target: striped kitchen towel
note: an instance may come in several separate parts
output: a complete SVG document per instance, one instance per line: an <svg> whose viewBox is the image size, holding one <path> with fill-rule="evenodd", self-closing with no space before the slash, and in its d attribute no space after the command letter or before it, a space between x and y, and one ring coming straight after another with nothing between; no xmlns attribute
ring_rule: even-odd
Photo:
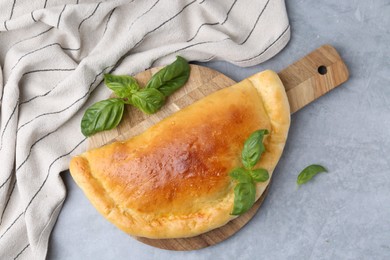
<svg viewBox="0 0 390 260"><path fill-rule="evenodd" d="M239 66L250 66L263 62L278 53L287 43L291 35L284 0L117 0L113 1L75 0L47 0L25 1L0 1L0 200L0 259L44 259L47 251L49 236L65 198L66 191L59 173L66 170L71 156L83 152L86 147L86 139L80 132L81 117L86 108L96 101L107 97L108 89L102 86L103 74L112 72L116 74L134 74L150 67L171 63L178 54L192 61L224 60Z"/></svg>

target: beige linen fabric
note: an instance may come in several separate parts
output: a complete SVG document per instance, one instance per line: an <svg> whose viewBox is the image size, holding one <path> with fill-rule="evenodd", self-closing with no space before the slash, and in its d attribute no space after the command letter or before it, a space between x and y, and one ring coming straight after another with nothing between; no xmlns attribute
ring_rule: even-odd
<svg viewBox="0 0 390 260"><path fill-rule="evenodd" d="M45 259L47 251L49 236L65 198L66 191L59 173L67 169L70 157L85 150L85 138L80 131L80 119L87 106L100 99L106 98L109 91L102 85L103 73L134 74L152 66L163 65L173 61L176 55L180 55L191 61L224 60L239 66L250 66L263 62L278 53L288 42L291 35L284 0L132 0L124 1L48 0L26 1L9 0L0 2L0 241L0 259Z"/></svg>

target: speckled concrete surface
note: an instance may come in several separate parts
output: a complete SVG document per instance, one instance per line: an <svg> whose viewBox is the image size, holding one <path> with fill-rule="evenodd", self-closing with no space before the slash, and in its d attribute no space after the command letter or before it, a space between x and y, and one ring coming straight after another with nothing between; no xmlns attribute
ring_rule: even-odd
<svg viewBox="0 0 390 260"><path fill-rule="evenodd" d="M269 194L258 213L249 224L231 238L215 246L196 251L180 252L161 250L142 244L123 233L102 218L89 203L67 173L63 175L68 191L68 196L50 240L48 259L261 259L390 259L390 39L390 0L366 1L297 1L286 1L292 29L292 38L286 49L269 61L256 67L241 69L223 62L213 62L206 65L221 71L234 79L239 80L266 68L278 71L323 44L329 43L337 48L350 70L351 77L347 83L293 115L288 142L283 156L276 169ZM321 163L329 169L329 173L319 175L311 182L299 188L295 184L296 177L300 170L311 163Z"/></svg>

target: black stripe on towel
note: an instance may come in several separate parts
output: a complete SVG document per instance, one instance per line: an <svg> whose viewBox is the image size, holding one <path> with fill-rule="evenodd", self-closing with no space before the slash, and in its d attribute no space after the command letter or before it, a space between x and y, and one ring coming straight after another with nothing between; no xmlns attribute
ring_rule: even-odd
<svg viewBox="0 0 390 260"><path fill-rule="evenodd" d="M21 56L16 63L11 69L12 70L16 67L23 58L38 51L39 51L52 46L58 46L62 49L64 50L75 51L80 50L80 47L75 49L76 48L63 47L61 44L57 43L51 43L53 44L49 44L42 47L29 52Z"/></svg>
<svg viewBox="0 0 390 260"><path fill-rule="evenodd" d="M24 41L32 39L40 36L48 32L54 28L55 27L50 27L50 28L34 36L21 40L13 44L10 49L16 45Z"/></svg>
<svg viewBox="0 0 390 260"><path fill-rule="evenodd" d="M7 20L4 20L4 27L6 30L7 32L8 30L7 25L6 24Z"/></svg>
<svg viewBox="0 0 390 260"><path fill-rule="evenodd" d="M7 207L11 197L11 195L13 192L16 186L16 178L13 183L13 186L10 192L4 207L2 211L2 213L0 219L0 227L3 219L3 217L5 210Z"/></svg>
<svg viewBox="0 0 390 260"><path fill-rule="evenodd" d="M177 53L184 50L191 48L195 46L200 45L211 43L221 42L231 39L229 38L229 37L222 40L214 41L210 41L198 42L184 47L176 50L170 53L166 54L165 55L160 57L161 58L168 56L172 54ZM214 58L214 54L213 56L210 56L212 57L207 59L211 59Z"/></svg>
<svg viewBox="0 0 390 260"><path fill-rule="evenodd" d="M14 0L12 6L10 15L9 20L12 18L15 6L16 2L16 0Z"/></svg>
<svg viewBox="0 0 390 260"><path fill-rule="evenodd" d="M87 20L91 18L96 12L98 8L102 2L99 2L92 13L87 17L82 20L78 27L78 31L80 31L80 29L83 23Z"/></svg>
<svg viewBox="0 0 390 260"><path fill-rule="evenodd" d="M16 260L30 245L31 244L27 244L14 258L14 260Z"/></svg>
<svg viewBox="0 0 390 260"><path fill-rule="evenodd" d="M18 216L5 231L0 237L1 240L3 237L12 227L20 218L23 214L25 212L21 212Z"/></svg>
<svg viewBox="0 0 390 260"><path fill-rule="evenodd" d="M59 84L57 84L57 85L45 93L43 94L37 95L27 100L20 102L20 105L18 106L20 106L33 100L37 98L46 96L47 95L56 88Z"/></svg>
<svg viewBox="0 0 390 260"><path fill-rule="evenodd" d="M69 106L61 111L53 112L56 113L62 112L64 111L72 106L82 99L86 97L90 91L91 88L96 81L99 76L108 68L112 67L113 66L109 66L105 68L100 72L100 73L95 76L94 80L90 85L88 90L87 93L73 103ZM17 169L21 169L20 168L28 159L31 154L31 150L34 145L56 131L58 130L54 130L53 132L46 134L42 139L42 137L35 141L31 147L28 155L23 162ZM8 182L12 175L12 170L11 172L5 181L0 185L0 189ZM3 136L8 124L16 109L15 107L14 111L8 120L6 125L3 131L2 136ZM17 107L18 105L18 101L16 105ZM0 147L0 151L1 149L3 147ZM102 81L102 80L99 83L99 85ZM3 139L2 137L1 142ZM20 129L19 127L18 131Z"/></svg>
<svg viewBox="0 0 390 260"><path fill-rule="evenodd" d="M290 25L287 26L287 27L275 40L261 52L258 54L252 57L241 60L235 61L236 62L243 62L251 60L256 58L262 55L263 54L277 42L278 42L280 38L282 38L288 30L290 27Z"/></svg>
<svg viewBox="0 0 390 260"><path fill-rule="evenodd" d="M112 66L109 66L105 68L100 73L96 75L94 80L90 85L88 91L81 97L65 108L61 110L58 111L45 113L38 116L27 122L20 127L19 128L17 131L18 131L23 127L28 124L32 122L36 119L40 117L53 114L57 114L65 111L86 97L90 91L93 85L96 81L99 76L104 73L105 70ZM32 148L39 142L48 136L57 131L57 129L53 131L48 133L37 140L30 146L29 152L27 156L23 162L16 168L16 172L26 163L30 156L32 151ZM99 80L101 81L97 84L99 84L104 80Z"/></svg>
<svg viewBox="0 0 390 260"><path fill-rule="evenodd" d="M209 26L218 25L219 23L220 22L216 22L214 23L204 23L199 26L194 36L192 37L188 40L186 41L188 42L192 41L198 34L200 30L202 27L207 25Z"/></svg>
<svg viewBox="0 0 390 260"><path fill-rule="evenodd" d="M104 35L108 27L108 24L110 20L112 15L116 9L116 6L110 13L108 18L106 22L105 28L103 34Z"/></svg>
<svg viewBox="0 0 390 260"><path fill-rule="evenodd" d="M196 0L193 1L187 4L177 13L152 30L148 32L145 34L144 35L141 40L140 40L135 44L133 48L132 48L118 59L118 60L109 73L110 73L116 69L119 65L134 49L136 47L150 34L157 30L167 23L172 20L179 15L189 6L196 2Z"/></svg>
<svg viewBox="0 0 390 260"><path fill-rule="evenodd" d="M148 32L143 36L141 40L140 40L135 44L133 48L135 48L150 34L154 32L178 16L188 7L197 1L195 0L187 4L177 13L173 16L168 19L152 30Z"/></svg>
<svg viewBox="0 0 390 260"><path fill-rule="evenodd" d="M37 21L34 17L33 14L33 10L31 13L31 17L34 22L38 22Z"/></svg>
<svg viewBox="0 0 390 260"><path fill-rule="evenodd" d="M42 189L46 182L50 174L50 171L53 165L59 160L64 157L69 155L70 154L82 144L87 138L85 137L73 148L68 152L58 157L50 164L48 169L47 174L43 182L39 188L33 196L27 205L25 210L24 213L27 211L33 201Z"/></svg>
<svg viewBox="0 0 390 260"><path fill-rule="evenodd" d="M132 27L136 21L137 21L152 10L157 4L160 0L157 0L151 7L139 16L133 21L129 27L129 29L130 31Z"/></svg>
<svg viewBox="0 0 390 260"><path fill-rule="evenodd" d="M58 30L61 18L62 15L66 7L66 4L65 4L60 14L59 13L59 17L57 22L57 26L56 26Z"/></svg>
<svg viewBox="0 0 390 260"><path fill-rule="evenodd" d="M81 100L85 98L88 94L93 85L96 81L99 76L108 68L112 66L107 66L103 71L96 75L94 80L90 85L88 91L81 97L68 106L63 109L57 111L44 113L39 115L27 122L20 126L17 130L17 132L22 128L35 120L43 116L55 114L61 113L65 111ZM97 84L99 84L104 80L102 80Z"/></svg>
<svg viewBox="0 0 390 260"><path fill-rule="evenodd" d="M21 212L18 216L5 231L0 237L0 239L10 230L21 216L26 213L26 212L30 206L33 201L42 189L46 182L50 174L51 167L53 166L55 162L66 156L67 156L80 146L87 138L85 137L73 148L68 152L56 158L49 166L45 179L34 195L33 195L31 199L27 205L24 211Z"/></svg>
<svg viewBox="0 0 390 260"><path fill-rule="evenodd" d="M238 0L235 0L228 11L225 19L221 24L222 26L228 19L228 17L230 13L237 1Z"/></svg>
<svg viewBox="0 0 390 260"><path fill-rule="evenodd" d="M267 7L270 0L268 0L260 13L256 20L256 21L248 35L243 42L240 43L240 45L243 45L250 37L257 25L260 19L260 18L264 12L266 8Z"/></svg>
<svg viewBox="0 0 390 260"><path fill-rule="evenodd" d="M3 137L6 130L11 119L14 115L16 111L17 106L18 108L19 101L18 99L13 110L9 118L8 118L1 135L0 146L0 152L2 149L3 141ZM1 186L0 184L0 189L4 184L4 182Z"/></svg>
<svg viewBox="0 0 390 260"><path fill-rule="evenodd" d="M11 173L4 182L0 185L0 189L9 181L12 176L12 171Z"/></svg>
<svg viewBox="0 0 390 260"><path fill-rule="evenodd" d="M44 135L38 139L30 146L28 155L27 156L23 162L16 168L16 172L24 165L29 158L31 154L33 147L38 143L45 138L49 136L57 131L57 129Z"/></svg>
<svg viewBox="0 0 390 260"><path fill-rule="evenodd" d="M209 23L204 23L199 26L194 36L190 38L190 39L186 41L189 42L195 39L199 32L202 27L206 25L210 26L219 25L219 24L223 25L228 19L230 13L235 4L236 4L237 0L235 0L231 6L226 14L225 20L221 23L217 22L211 23L207 22Z"/></svg>
<svg viewBox="0 0 390 260"><path fill-rule="evenodd" d="M41 72L45 72L58 71L72 71L76 69L74 68L70 68L68 69L42 69L34 70L26 72L22 75L22 77L29 74Z"/></svg>

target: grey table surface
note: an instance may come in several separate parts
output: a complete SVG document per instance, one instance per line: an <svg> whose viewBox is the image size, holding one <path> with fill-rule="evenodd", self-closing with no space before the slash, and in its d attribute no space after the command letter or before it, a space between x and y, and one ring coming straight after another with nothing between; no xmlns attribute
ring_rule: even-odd
<svg viewBox="0 0 390 260"><path fill-rule="evenodd" d="M237 81L264 69L279 71L301 57L323 44L331 44L336 47L350 70L349 81L293 115L288 139L284 153L275 171L269 194L257 214L241 231L222 243L201 250L186 252L162 250L138 242L109 223L93 208L66 171L63 176L68 192L66 200L50 239L47 259L245 259L390 259L390 38L390 0L364 1L346 1L333 0L323 1L296 1L286 2L293 35L286 48L272 59L260 65L248 68L239 68L225 62L212 62L203 64L224 73ZM297 188L296 178L301 169L312 163L320 163L328 168L329 173L320 175L304 186Z"/></svg>

